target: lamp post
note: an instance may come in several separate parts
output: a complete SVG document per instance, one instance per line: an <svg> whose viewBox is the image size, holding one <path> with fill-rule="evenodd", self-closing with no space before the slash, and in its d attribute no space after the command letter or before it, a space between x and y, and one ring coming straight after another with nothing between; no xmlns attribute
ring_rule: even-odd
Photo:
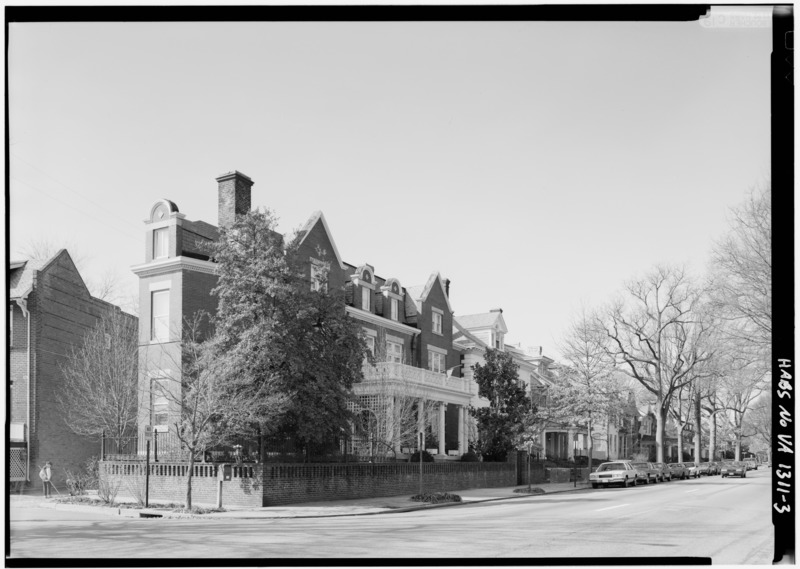
<svg viewBox="0 0 800 569"><path fill-rule="evenodd" d="M574 487L578 486L577 485L577 461L575 451L578 451L579 449L578 435L576 434L574 437L574 447L573 460L575 465L574 482Z"/></svg>

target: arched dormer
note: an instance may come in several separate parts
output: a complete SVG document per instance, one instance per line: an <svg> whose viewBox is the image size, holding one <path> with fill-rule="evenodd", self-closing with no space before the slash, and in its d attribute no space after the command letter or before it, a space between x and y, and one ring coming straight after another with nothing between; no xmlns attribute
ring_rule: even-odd
<svg viewBox="0 0 800 569"><path fill-rule="evenodd" d="M174 213L179 213L177 205L173 202L167 199L163 199L158 201L152 206L149 221L154 222L163 221L167 219Z"/></svg>
<svg viewBox="0 0 800 569"><path fill-rule="evenodd" d="M374 268L370 265L364 264L359 266L355 274L351 275L351 279L356 289L355 294L354 305L368 312L372 312L372 294L376 287L375 282Z"/></svg>
<svg viewBox="0 0 800 569"><path fill-rule="evenodd" d="M386 307L384 314L393 320L398 321L402 320L403 290L401 285L397 278L389 278L380 288L382 293L386 300L385 305L389 307L387 311Z"/></svg>

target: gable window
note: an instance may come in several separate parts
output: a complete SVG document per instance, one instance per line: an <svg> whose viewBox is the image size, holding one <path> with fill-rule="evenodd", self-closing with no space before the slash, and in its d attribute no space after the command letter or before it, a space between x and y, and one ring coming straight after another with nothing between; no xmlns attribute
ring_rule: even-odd
<svg viewBox="0 0 800 569"><path fill-rule="evenodd" d="M444 354L432 351L428 351L428 370L439 373L445 373L445 356Z"/></svg>
<svg viewBox="0 0 800 569"><path fill-rule="evenodd" d="M321 262L312 258L310 267L311 289L313 291L327 292L327 282L325 282L325 276L326 278L325 270Z"/></svg>
<svg viewBox="0 0 800 569"><path fill-rule="evenodd" d="M390 316L392 320L399 321L399 301L395 298L390 299L391 312Z"/></svg>
<svg viewBox="0 0 800 569"><path fill-rule="evenodd" d="M442 313L433 310L432 315L432 331L437 334L442 334Z"/></svg>
<svg viewBox="0 0 800 569"><path fill-rule="evenodd" d="M366 311L370 311L370 296L371 290L366 287L362 287L361 291L362 293L361 304L361 308Z"/></svg>
<svg viewBox="0 0 800 569"><path fill-rule="evenodd" d="M160 291L155 291L151 293L151 340L156 341L167 341L169 338L169 290L164 290Z"/></svg>
<svg viewBox="0 0 800 569"><path fill-rule="evenodd" d="M166 258L168 255L168 246L169 242L168 237L168 228L160 228L153 231L153 259Z"/></svg>
<svg viewBox="0 0 800 569"><path fill-rule="evenodd" d="M169 379L164 378L153 379L151 383L151 397L152 425L157 428L160 427L162 428L157 430L166 430L168 425L169 407L169 402L167 397L168 383Z"/></svg>
<svg viewBox="0 0 800 569"><path fill-rule="evenodd" d="M388 341L386 343L386 361L396 363L402 363L402 344L396 342Z"/></svg>

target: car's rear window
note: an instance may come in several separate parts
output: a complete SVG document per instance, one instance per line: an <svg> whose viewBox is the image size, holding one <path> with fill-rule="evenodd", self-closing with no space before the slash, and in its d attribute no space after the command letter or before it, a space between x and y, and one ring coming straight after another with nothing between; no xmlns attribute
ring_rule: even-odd
<svg viewBox="0 0 800 569"><path fill-rule="evenodd" d="M649 464L645 463L637 462L639 463L632 463L632 465L636 467L640 467L647 468Z"/></svg>
<svg viewBox="0 0 800 569"><path fill-rule="evenodd" d="M603 471L616 470L625 470L626 468L624 463L604 463L599 466L597 470L599 472Z"/></svg>

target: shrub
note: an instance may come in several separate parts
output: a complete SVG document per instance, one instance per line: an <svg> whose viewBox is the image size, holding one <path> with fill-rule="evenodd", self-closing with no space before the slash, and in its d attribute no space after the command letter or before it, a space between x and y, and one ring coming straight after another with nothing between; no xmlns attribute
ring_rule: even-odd
<svg viewBox="0 0 800 569"><path fill-rule="evenodd" d="M423 502L435 504L435 503L456 502L462 502L462 498L458 495L442 492L444 493L428 493L418 494L411 497L411 501Z"/></svg>
<svg viewBox="0 0 800 569"><path fill-rule="evenodd" d="M98 481L98 496L105 504L113 505L115 501L121 484L121 480L111 481L105 478Z"/></svg>
<svg viewBox="0 0 800 569"><path fill-rule="evenodd" d="M542 494L546 492L540 487L533 487L529 489L527 486L523 488L518 488L514 490L514 493L537 494Z"/></svg>
<svg viewBox="0 0 800 569"><path fill-rule="evenodd" d="M422 462L434 462L434 458L431 454L424 450L422 452ZM415 463L413 462L419 463L420 461L419 451L411 455L409 462Z"/></svg>
<svg viewBox="0 0 800 569"><path fill-rule="evenodd" d="M479 462L480 460L479 456L474 452L470 450L470 451L462 455L461 456L460 460L463 462Z"/></svg>

